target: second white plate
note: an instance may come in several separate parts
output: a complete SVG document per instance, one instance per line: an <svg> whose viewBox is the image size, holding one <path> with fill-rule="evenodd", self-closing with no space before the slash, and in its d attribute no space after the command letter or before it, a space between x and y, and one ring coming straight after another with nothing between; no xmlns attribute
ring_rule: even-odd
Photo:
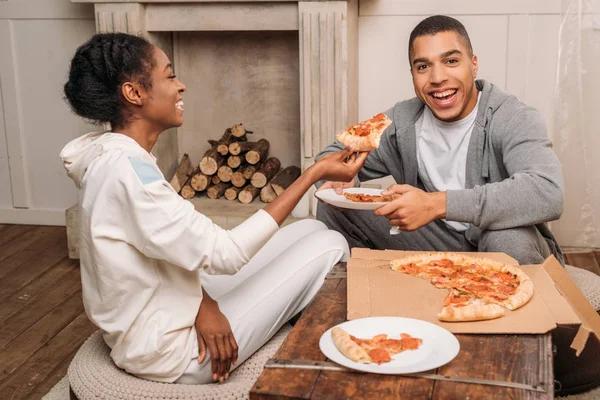
<svg viewBox="0 0 600 400"><path fill-rule="evenodd" d="M424 340L418 350L408 350L392 356L392 361L380 365L374 364L365 364L352 361L341 353L334 344L331 335L331 329L327 330L322 336L319 343L321 351L332 361L346 367L360 371L383 374L403 374L421 372L437 368L449 362L456 357L460 348L459 342L455 336L444 328L426 321L416 319L400 317L370 317L345 322L337 325L353 336L360 338L370 338L376 335L385 333L391 338L398 338L401 333L407 333L412 336Z"/></svg>

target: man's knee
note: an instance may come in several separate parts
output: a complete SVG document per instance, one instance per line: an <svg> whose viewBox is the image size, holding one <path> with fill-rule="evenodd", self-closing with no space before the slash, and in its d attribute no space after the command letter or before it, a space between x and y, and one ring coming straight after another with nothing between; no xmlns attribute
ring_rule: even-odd
<svg viewBox="0 0 600 400"><path fill-rule="evenodd" d="M478 251L483 252L503 252L514 258L521 264L540 264L547 257L551 254L548 244L534 226L529 227L522 227L510 229L493 231L483 231L478 244Z"/></svg>

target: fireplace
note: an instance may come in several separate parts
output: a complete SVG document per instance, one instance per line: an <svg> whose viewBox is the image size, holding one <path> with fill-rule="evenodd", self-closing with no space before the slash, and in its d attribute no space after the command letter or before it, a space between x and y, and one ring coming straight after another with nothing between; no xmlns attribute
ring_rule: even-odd
<svg viewBox="0 0 600 400"><path fill-rule="evenodd" d="M172 60L176 72L189 90L184 95L185 125L162 134L153 151L159 160L159 166L167 178L172 176L183 153L189 154L196 163L209 146L206 140L219 138L226 128L240 122L256 134L250 140L268 139L271 144L271 154L279 158L283 166L296 165L303 169L309 166L317 152L333 141L334 135L357 117L357 42L358 0L339 1L253 0L230 1L226 0L145 0L138 2L127 0L72 0L73 2L94 3L97 32L125 32L144 36L163 49ZM210 205L194 198L195 206L225 228L236 225L264 204L257 202L249 205L216 200ZM315 212L314 196L310 191L292 213L297 218L313 216Z"/></svg>

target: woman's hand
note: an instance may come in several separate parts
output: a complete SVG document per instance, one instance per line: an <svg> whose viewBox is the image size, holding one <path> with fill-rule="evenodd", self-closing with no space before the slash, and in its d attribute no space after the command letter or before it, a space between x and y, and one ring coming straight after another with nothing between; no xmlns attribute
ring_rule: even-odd
<svg viewBox="0 0 600 400"><path fill-rule="evenodd" d="M346 148L339 152L328 154L319 159L311 168L314 168L316 172L317 180L323 180L337 182L348 182L352 181L363 166L369 153L370 152L361 152L357 154L350 148Z"/></svg>
<svg viewBox="0 0 600 400"><path fill-rule="evenodd" d="M207 355L207 347L210 354L213 380L222 382L229 377L229 373L231 366L236 364L238 356L238 347L228 320L221 312L216 301L215 301L203 290L204 295L196 318L195 325L198 341L199 354L198 363L202 363Z"/></svg>

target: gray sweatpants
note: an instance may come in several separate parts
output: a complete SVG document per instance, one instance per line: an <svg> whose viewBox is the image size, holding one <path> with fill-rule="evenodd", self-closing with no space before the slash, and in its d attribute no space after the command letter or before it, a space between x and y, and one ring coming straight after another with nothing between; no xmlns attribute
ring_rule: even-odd
<svg viewBox="0 0 600 400"><path fill-rule="evenodd" d="M531 264L539 264L552 253L546 241L534 226L522 227L512 229L481 232L478 236L467 239L463 233L452 230L441 220L437 220L414 231L390 235L390 225L388 219L382 216L374 216L373 211L339 210L319 201L317 209L317 219L325 223L328 228L340 232L347 240L350 248L356 247L382 250L386 249L424 251L438 251L503 252L513 257L522 265Z"/></svg>

